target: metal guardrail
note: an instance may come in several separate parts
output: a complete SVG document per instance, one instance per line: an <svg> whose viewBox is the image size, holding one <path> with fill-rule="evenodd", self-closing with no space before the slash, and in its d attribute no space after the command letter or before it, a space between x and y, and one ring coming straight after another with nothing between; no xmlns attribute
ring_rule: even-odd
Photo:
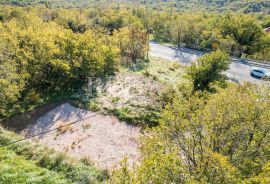
<svg viewBox="0 0 270 184"><path fill-rule="evenodd" d="M236 58L232 58L233 61L237 63L241 63L246 64L248 65L257 67L270 69L270 64L254 60L248 59Z"/></svg>

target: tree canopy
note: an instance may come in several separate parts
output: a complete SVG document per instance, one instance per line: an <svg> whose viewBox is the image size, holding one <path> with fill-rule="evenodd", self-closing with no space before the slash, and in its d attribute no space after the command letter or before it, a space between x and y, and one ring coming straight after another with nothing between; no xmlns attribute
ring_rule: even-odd
<svg viewBox="0 0 270 184"><path fill-rule="evenodd" d="M172 103L168 104L163 113L160 127L146 135L143 141L142 148L142 162L131 171L127 169L125 172L121 169L115 173L116 183L123 183L124 177L127 183L216 183L238 183L241 181L245 183L251 183L255 181L268 181L270 175L266 174L269 163L269 141L270 137L269 110L269 89L261 88L259 91L256 86L246 84L243 86L234 86L224 89L220 89L217 93L213 94L204 95L200 93L185 92L174 97Z"/></svg>
<svg viewBox="0 0 270 184"><path fill-rule="evenodd" d="M225 79L225 75L221 72L225 72L228 68L230 63L230 58L227 54L220 51L216 51L209 54L207 54L200 58L195 62L191 64L191 66L187 69L187 73L188 77L190 77L193 83L193 86L194 90L210 90L211 86L209 85L219 82L224 83Z"/></svg>
<svg viewBox="0 0 270 184"><path fill-rule="evenodd" d="M111 75L119 69L121 61L128 60L132 63L145 60L148 49L148 37L146 32L143 27L135 27L136 21L124 24L115 31L107 26L109 23L103 26L91 27L85 14L75 10L70 12L66 10L52 10L48 8L37 7L33 8L23 8L4 6L0 6L0 33L1 39L0 62L1 66L0 71L0 90L1 94L0 99L1 103L0 108L0 119L4 118L17 111L21 103L35 103L42 100L42 96L52 93L62 93L63 90L67 93L73 93L80 89L87 81L87 77L98 77ZM100 20L102 23L107 21Z"/></svg>

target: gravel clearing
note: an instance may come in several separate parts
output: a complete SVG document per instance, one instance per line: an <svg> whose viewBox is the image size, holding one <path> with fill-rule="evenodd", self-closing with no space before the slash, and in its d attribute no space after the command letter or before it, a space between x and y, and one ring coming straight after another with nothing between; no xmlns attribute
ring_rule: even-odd
<svg viewBox="0 0 270 184"><path fill-rule="evenodd" d="M59 151L65 152L69 155L79 159L83 158L87 159L98 167L111 171L115 167L119 166L119 162L126 156L128 159L130 165L134 164L139 160L138 139L140 135L140 128L132 126L120 121L116 118L112 116L102 115L101 114L91 118L83 120L78 123L71 125L44 135L39 136L36 140L40 143L44 144ZM72 122L80 120L96 114L96 112L89 111L74 107L67 103L65 103L57 107L38 119L34 125L30 125L24 130L21 133L27 136L36 134L62 126Z"/></svg>

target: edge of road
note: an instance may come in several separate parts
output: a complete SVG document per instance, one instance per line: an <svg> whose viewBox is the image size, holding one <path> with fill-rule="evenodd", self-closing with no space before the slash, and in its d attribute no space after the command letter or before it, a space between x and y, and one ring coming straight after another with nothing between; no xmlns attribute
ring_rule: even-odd
<svg viewBox="0 0 270 184"><path fill-rule="evenodd" d="M252 67L252 66L256 67L267 68L265 69L270 69L270 64L262 62L262 61L255 60L242 58L232 57L232 61L236 63L239 63L248 65ZM153 42L150 43L162 45L170 48L176 50L176 46L175 48L173 45L161 43ZM204 53L208 53L200 50L199 50L187 48L183 48L190 51L194 51L199 52L203 54Z"/></svg>
<svg viewBox="0 0 270 184"><path fill-rule="evenodd" d="M270 69L270 64L264 63L259 61L248 59L236 58L232 58L232 61L236 63L240 63L249 65L251 66L265 68Z"/></svg>

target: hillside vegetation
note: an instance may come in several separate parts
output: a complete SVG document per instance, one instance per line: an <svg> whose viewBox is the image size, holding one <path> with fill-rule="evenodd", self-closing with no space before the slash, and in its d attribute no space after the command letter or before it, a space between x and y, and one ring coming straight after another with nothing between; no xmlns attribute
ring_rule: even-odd
<svg viewBox="0 0 270 184"><path fill-rule="evenodd" d="M17 5L22 6L42 4L46 4L48 3L52 6L57 7L80 8L101 5L118 7L116 6L137 6L139 5L144 6L148 6L156 9L163 10L167 10L174 9L177 11L211 11L221 12L222 11L236 11L244 13L255 13L253 12L269 13L270 9L270 0L248 0L244 1L240 0L233 0L235 1L227 0L176 0L168 1L164 0L160 1L154 0L126 0L119 2L111 0L101 0L97 1L89 0L10 0L12 1L1 0L0 3L5 4Z"/></svg>
<svg viewBox="0 0 270 184"><path fill-rule="evenodd" d="M263 30L270 25L269 6L268 1L180 1L174 2L162 1L74 1L46 1L14 0L1 2L0 9L0 122L7 122L10 118L34 109L38 106L52 102L71 99L78 106L93 110L89 111L67 105L66 113L59 107L56 113L45 120L48 129L39 120L40 132L62 124L57 117L76 114L81 121L87 113L99 110L98 114L107 113L111 114L97 124L101 129L91 128L91 122L85 126L76 126L76 133L71 129L61 129L50 136L56 144L64 142L75 149L76 142L68 142L72 139L60 139L70 134L76 141L81 143L83 132L91 141L95 134L102 137L95 137L99 145L94 153L97 158L102 153L110 158L113 154L103 151L103 144L120 146L106 151L115 150L114 155L126 155L120 147L127 145L136 151L140 150L140 162L132 167L128 166L128 158L124 159L121 165L109 177L107 172L94 167L90 158L79 161L40 145L25 141L0 148L0 183L105 183L122 184L207 183L212 184L237 183L269 183L270 139L270 93L267 81L258 85L232 83L226 80L225 74L228 70L232 61L232 56L244 59L251 58L270 63L270 34ZM173 61L163 60L149 55L149 41L164 43L177 48L186 47L209 52L185 67ZM0 128L0 146L22 137ZM137 136L141 130L140 148L134 138L123 135L135 126ZM78 144L77 154L85 147ZM115 115L120 121L112 122ZM102 136L101 132L113 136ZM57 138L59 131L64 135ZM123 126L122 132L116 126ZM113 127L109 130L106 123ZM133 124L127 126L121 123ZM123 140L123 144L116 142ZM88 149L92 148L89 143Z"/></svg>
<svg viewBox="0 0 270 184"><path fill-rule="evenodd" d="M156 7L162 9L165 7L176 9L178 11L214 11L218 12L231 11L235 11L245 13L250 13L257 12L268 13L269 11L270 5L270 1L266 0L248 0L244 1L240 0L232 0L234 1L228 0L186 0L164 1L158 1L152 0L154 1L140 1L141 3L148 4L148 2L151 6Z"/></svg>
<svg viewBox="0 0 270 184"><path fill-rule="evenodd" d="M269 168L270 152L269 148L270 132L270 113L269 109L270 105L270 94L269 85L259 85L245 84L239 85L228 83L222 73L227 70L230 64L230 57L226 53L219 51L215 51L200 58L194 62L186 69L187 81L169 89L164 94L164 101L166 105L162 111L159 126L148 130L148 134L143 137L141 143L141 149L142 159L140 164L136 165L131 169L127 167L126 159L123 160L121 168L115 171L111 179L112 183L200 183L218 184L229 183L235 184L242 183L269 183Z"/></svg>
<svg viewBox="0 0 270 184"><path fill-rule="evenodd" d="M235 183L269 183L270 179L269 170L269 164L270 154L269 145L270 135L269 130L270 126L269 121L269 88L259 90L256 86L249 85L239 86L231 86L225 89L220 89L214 94L210 94L198 92L193 93L189 85L180 85L178 93L170 93L172 99L163 112L161 118L161 125L152 131L143 138L141 147L142 159L141 164L133 168L132 170L127 167L124 160L122 164L122 168L115 172L113 176L112 183L169 183L208 183L212 184Z"/></svg>
<svg viewBox="0 0 270 184"><path fill-rule="evenodd" d="M223 15L206 13L191 14L174 12L173 16L168 13L154 10L150 13L147 9L142 8L128 9L121 9L107 8L106 14L100 9L69 10L63 9L52 9L44 7L23 7L1 6L0 9L1 59L0 82L2 87L0 90L3 95L0 96L0 119L4 119L13 115L30 109L39 104L45 103L51 99L69 96L81 90L83 85L87 85L88 77L96 77L112 75L122 67L128 67L147 59L148 42L151 38L161 42L167 41L179 47L188 47L206 50L216 50L220 49L232 55L260 59L269 63L270 35L264 32L262 28L269 24L267 17L259 17L251 15L227 14Z"/></svg>

